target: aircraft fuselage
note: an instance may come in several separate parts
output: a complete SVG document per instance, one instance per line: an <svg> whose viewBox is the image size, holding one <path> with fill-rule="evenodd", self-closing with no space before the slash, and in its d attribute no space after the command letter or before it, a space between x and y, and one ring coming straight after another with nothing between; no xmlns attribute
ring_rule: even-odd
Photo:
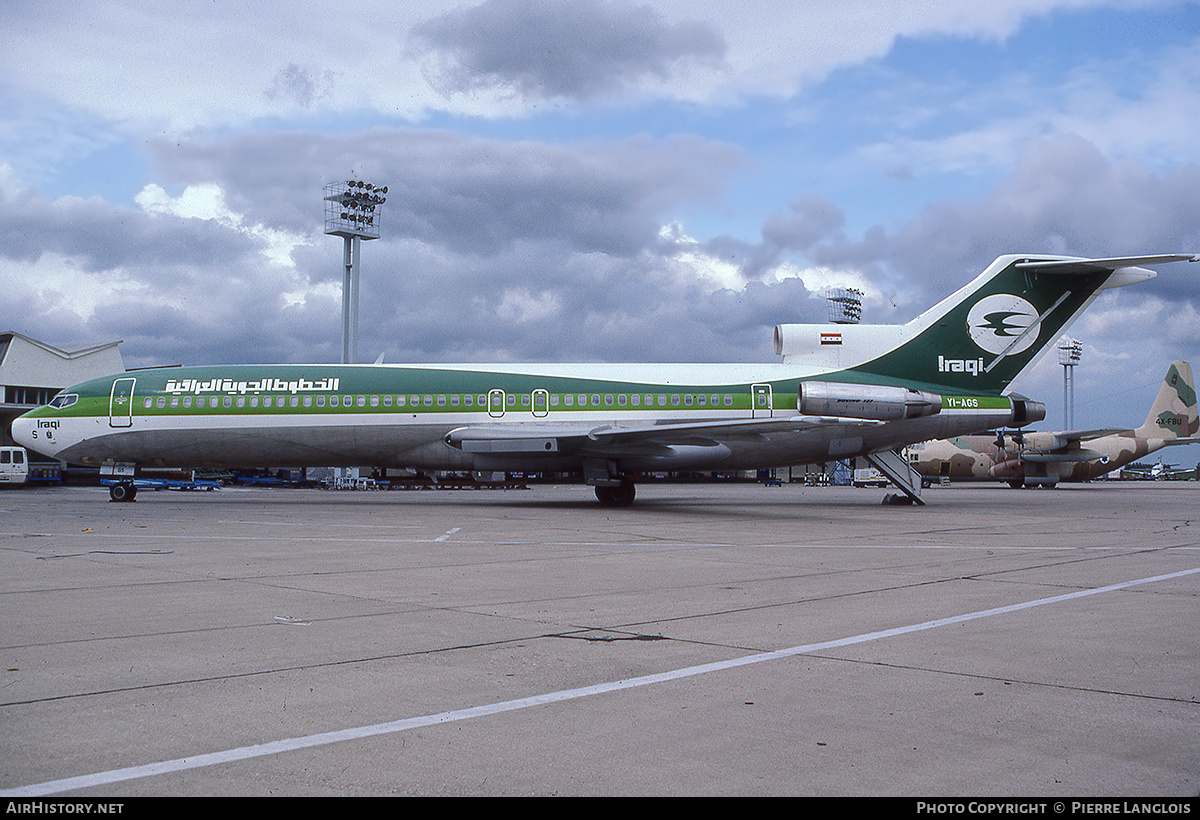
<svg viewBox="0 0 1200 820"><path fill-rule="evenodd" d="M501 367L433 366L240 365L136 371L83 383L57 401L61 405L32 412L15 423L13 433L44 454L80 465L109 461L165 466L372 466L448 470L578 470L586 457L617 461L620 471L692 469L743 469L841 459L921 440L1016 423L1013 400L1005 397L944 396L933 414L884 422L805 415L798 408L797 393L804 371L788 365L536 365ZM453 431L481 426L492 432L487 442L453 441ZM628 430L638 441L623 449L614 431ZM687 427L688 434L673 435L674 426ZM702 434L695 426L710 424L714 429ZM632 378L612 378L625 369Z"/></svg>

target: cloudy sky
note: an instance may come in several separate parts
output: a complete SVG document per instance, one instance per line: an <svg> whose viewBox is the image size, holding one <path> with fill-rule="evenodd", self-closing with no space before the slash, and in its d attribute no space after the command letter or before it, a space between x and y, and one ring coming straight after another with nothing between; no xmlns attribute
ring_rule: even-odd
<svg viewBox="0 0 1200 820"><path fill-rule="evenodd" d="M487 0L321 4L295 0L196 3L189 0L8 0L0 15L0 324L63 348L120 339L127 365L340 360L341 239L324 235L323 185L351 177L389 186L381 239L364 244L359 359L409 361L774 361L770 332L778 322L826 320L825 287L856 286L867 292L864 322L906 322L1007 251L1094 255L1200 251L1200 4L1160 0L930 0L926 3L729 0ZM1149 283L1107 293L1071 331L1086 346L1076 378L1076 426L1139 425L1171 360L1186 358L1200 369L1200 264L1178 264ZM1046 402L1050 427L1062 427L1062 370L1053 354L1013 388ZM1195 460L1200 447L1168 451L1168 460Z"/></svg>

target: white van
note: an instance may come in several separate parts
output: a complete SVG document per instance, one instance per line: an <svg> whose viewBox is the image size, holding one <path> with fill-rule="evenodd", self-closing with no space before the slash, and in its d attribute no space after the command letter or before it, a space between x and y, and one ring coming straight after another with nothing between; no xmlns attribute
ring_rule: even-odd
<svg viewBox="0 0 1200 820"><path fill-rule="evenodd" d="M28 476L28 459L27 452L23 447L3 446L0 450L0 484L25 484Z"/></svg>

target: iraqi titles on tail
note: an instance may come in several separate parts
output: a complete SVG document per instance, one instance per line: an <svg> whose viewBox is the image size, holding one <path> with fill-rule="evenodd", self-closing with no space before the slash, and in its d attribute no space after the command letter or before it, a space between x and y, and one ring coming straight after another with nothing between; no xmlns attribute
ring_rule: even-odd
<svg viewBox="0 0 1200 820"><path fill-rule="evenodd" d="M1199 442L1200 424L1195 383L1190 365L1182 360L1170 364L1159 391L1142 425L1132 429L1115 428L1051 432L1003 432L984 435L969 435L914 445L909 450L911 463L926 481L947 479L951 481L978 480L1004 481L1015 487L1091 480L1131 463L1166 446Z"/></svg>
<svg viewBox="0 0 1200 820"><path fill-rule="evenodd" d="M30 449L71 463L120 465L128 475L137 466L362 466L449 470L580 472L604 504L625 505L633 501L635 476L642 471L755 469L866 456L881 460L910 443L1041 421L1044 405L1004 394L1008 384L1035 361L1103 290L1151 279L1147 265L1194 259L1188 254L1101 259L1011 255L1000 257L974 280L904 325L779 325L774 335L781 362L765 364L239 365L151 369L111 375L67 388L50 403L15 420L12 436ZM920 482L902 465L888 473L905 493L919 502Z"/></svg>

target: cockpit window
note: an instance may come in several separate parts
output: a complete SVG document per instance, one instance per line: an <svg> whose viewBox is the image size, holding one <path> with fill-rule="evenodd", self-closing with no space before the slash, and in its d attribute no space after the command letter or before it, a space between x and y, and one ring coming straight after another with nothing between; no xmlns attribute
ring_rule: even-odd
<svg viewBox="0 0 1200 820"><path fill-rule="evenodd" d="M79 395L71 393L60 393L49 402L49 405L58 409L65 409L75 404L79 399Z"/></svg>

